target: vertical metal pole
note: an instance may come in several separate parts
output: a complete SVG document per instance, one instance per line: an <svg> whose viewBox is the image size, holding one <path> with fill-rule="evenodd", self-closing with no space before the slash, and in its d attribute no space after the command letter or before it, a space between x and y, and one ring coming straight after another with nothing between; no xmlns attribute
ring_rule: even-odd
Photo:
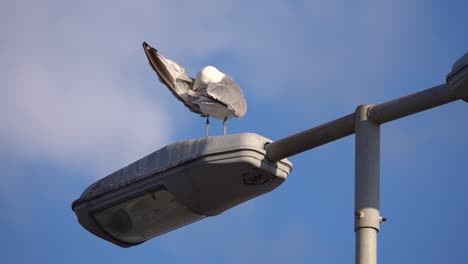
<svg viewBox="0 0 468 264"><path fill-rule="evenodd" d="M380 131L379 125L368 119L370 109L373 105L361 105L356 110L355 133L355 226L356 240L355 264L377 264L377 235L382 219L380 215Z"/></svg>

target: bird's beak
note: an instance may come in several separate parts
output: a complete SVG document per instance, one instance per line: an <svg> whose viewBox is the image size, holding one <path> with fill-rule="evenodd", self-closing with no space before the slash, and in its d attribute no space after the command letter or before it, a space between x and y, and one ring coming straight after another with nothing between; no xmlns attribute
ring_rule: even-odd
<svg viewBox="0 0 468 264"><path fill-rule="evenodd" d="M152 47L148 44L145 42L143 42L143 46L146 52L147 51L148 51L152 49Z"/></svg>

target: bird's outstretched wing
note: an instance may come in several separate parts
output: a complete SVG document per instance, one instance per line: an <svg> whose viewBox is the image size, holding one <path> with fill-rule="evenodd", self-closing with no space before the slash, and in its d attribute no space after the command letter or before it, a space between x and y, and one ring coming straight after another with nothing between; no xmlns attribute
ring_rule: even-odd
<svg viewBox="0 0 468 264"><path fill-rule="evenodd" d="M225 105L232 111L237 118L241 118L246 114L247 108L247 104L241 89L230 77L226 76L219 82L215 83L209 83L206 88L206 95L211 98Z"/></svg>
<svg viewBox="0 0 468 264"><path fill-rule="evenodd" d="M151 66L158 76L160 81L167 86L177 99L184 103L185 106L195 113L203 115L198 105L192 103L193 99L190 92L193 85L194 80L188 76L184 67L176 63L171 60L167 59L163 56L154 48L149 45L145 42L143 42L143 48Z"/></svg>

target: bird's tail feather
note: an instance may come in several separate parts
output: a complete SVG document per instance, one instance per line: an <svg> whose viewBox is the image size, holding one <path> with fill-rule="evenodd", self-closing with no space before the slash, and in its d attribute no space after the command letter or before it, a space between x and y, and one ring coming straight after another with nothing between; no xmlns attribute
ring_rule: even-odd
<svg viewBox="0 0 468 264"><path fill-rule="evenodd" d="M157 74L161 82L167 86L177 99L184 103L184 105L190 109L193 112L200 114L202 114L200 109L198 105L192 104L192 99L189 94L189 92L193 85L193 79L188 76L185 69L180 65L176 63L171 60L167 59L163 56L155 49L149 45L144 41L143 46L150 65Z"/></svg>

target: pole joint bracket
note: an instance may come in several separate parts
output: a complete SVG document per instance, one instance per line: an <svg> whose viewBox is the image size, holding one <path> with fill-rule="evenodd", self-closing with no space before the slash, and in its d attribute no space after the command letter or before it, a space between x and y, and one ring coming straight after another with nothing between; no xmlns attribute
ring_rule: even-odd
<svg viewBox="0 0 468 264"><path fill-rule="evenodd" d="M387 221L387 218L380 216L380 211L374 208L364 208L360 210L355 212L355 231L356 231L361 228L372 228L378 231L380 230L380 224L383 222Z"/></svg>

